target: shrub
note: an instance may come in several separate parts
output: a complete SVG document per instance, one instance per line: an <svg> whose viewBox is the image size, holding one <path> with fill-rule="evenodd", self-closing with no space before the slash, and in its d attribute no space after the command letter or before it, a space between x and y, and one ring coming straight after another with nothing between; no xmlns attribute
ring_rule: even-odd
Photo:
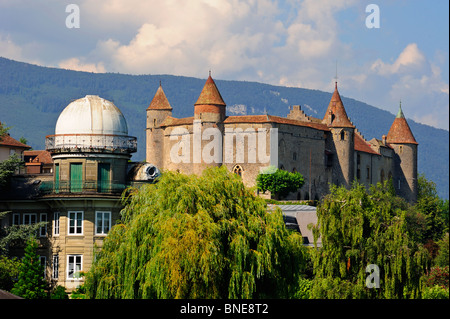
<svg viewBox="0 0 450 319"><path fill-rule="evenodd" d="M53 299L69 299L69 297L66 291L65 292L65 287L61 286L58 285L53 291L50 298Z"/></svg>
<svg viewBox="0 0 450 319"><path fill-rule="evenodd" d="M422 298L425 299L449 299L449 289L446 289L438 285L436 285L432 287L428 287L424 289Z"/></svg>
<svg viewBox="0 0 450 319"><path fill-rule="evenodd" d="M449 266L444 267L440 267L436 266L438 267L433 267L428 274L424 276L425 282L426 283L424 283L426 287L433 287L437 285L443 288L449 289Z"/></svg>

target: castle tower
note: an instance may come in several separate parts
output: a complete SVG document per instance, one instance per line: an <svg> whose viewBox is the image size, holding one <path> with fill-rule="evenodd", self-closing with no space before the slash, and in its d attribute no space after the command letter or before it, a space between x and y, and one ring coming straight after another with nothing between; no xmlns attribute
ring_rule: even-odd
<svg viewBox="0 0 450 319"><path fill-rule="evenodd" d="M393 184L397 194L402 197L411 202L417 201L417 164L418 144L415 139L403 113L400 102L399 111L390 129L386 138L386 143L390 145L394 150Z"/></svg>
<svg viewBox="0 0 450 319"><path fill-rule="evenodd" d="M193 161L193 167L194 173L199 174L207 167L214 166L220 166L223 159L223 145L224 129L223 124L226 114L226 105L210 73L208 78L202 90L198 99L194 105L194 140L194 145L202 145L200 150L193 149L193 152L196 157ZM216 135L209 136L210 139L205 139L204 132L209 128L214 128L211 132L220 132L220 136ZM213 161L210 155L214 155ZM205 150L210 150L205 153Z"/></svg>
<svg viewBox="0 0 450 319"><path fill-rule="evenodd" d="M222 122L225 118L226 112L226 105L222 98L220 93L215 83L210 74L207 80L197 101L194 105L195 107L194 111L194 115L195 119L199 119L203 122L211 122L218 123Z"/></svg>
<svg viewBox="0 0 450 319"><path fill-rule="evenodd" d="M354 178L354 131L355 127L348 118L337 88L337 82L335 82L335 89L324 117L322 123L326 124L330 129L331 133L331 138L328 143L328 146L334 154L333 156L332 169L332 183L339 185L344 185L349 188Z"/></svg>
<svg viewBox="0 0 450 319"><path fill-rule="evenodd" d="M155 95L147 110L146 144L146 161L160 168L163 168L163 159L161 155L163 154L163 132L159 125L168 117L172 115L172 108L164 92L160 83Z"/></svg>

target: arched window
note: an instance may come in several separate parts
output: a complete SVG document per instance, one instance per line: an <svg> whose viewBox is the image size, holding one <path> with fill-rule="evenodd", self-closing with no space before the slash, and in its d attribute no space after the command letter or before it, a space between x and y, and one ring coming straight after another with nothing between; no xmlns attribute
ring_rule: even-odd
<svg viewBox="0 0 450 319"><path fill-rule="evenodd" d="M242 177L242 174L243 170L241 166L239 165L235 165L233 169L233 173L234 173Z"/></svg>

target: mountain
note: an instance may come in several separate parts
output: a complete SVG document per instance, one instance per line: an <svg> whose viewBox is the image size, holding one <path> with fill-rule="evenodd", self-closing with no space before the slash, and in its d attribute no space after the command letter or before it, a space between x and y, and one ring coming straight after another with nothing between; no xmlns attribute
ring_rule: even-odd
<svg viewBox="0 0 450 319"><path fill-rule="evenodd" d="M185 117L193 115L194 105L203 87L205 79L167 75L131 75L112 73L90 73L38 66L6 59L0 57L0 121L11 127L10 134L17 139L23 136L34 149L43 149L45 145L45 136L53 134L57 118L62 110L72 101L88 94L97 95L114 102L123 113L128 122L129 134L138 138L138 152L133 155L133 160L140 161L145 160L145 143L146 109L150 103L161 81L167 97L173 108L173 117ZM306 114L316 117L322 118L330 100L332 93L315 90L277 86L253 82L215 80L218 87L227 105L227 115L244 114L262 114L266 112L271 115L286 116L290 105L301 105ZM419 144L418 169L429 179L436 183L439 195L443 198L449 199L449 132L407 119L412 131ZM387 134L396 115L361 102L341 95L347 113L353 122L367 140Z"/></svg>

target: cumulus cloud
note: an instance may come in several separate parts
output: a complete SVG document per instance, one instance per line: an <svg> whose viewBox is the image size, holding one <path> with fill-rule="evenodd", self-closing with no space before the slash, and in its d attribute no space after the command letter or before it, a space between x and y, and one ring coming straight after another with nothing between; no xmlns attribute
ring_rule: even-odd
<svg viewBox="0 0 450 319"><path fill-rule="evenodd" d="M59 62L58 66L60 67L60 68L73 70L78 71L91 72L98 73L102 73L106 72L106 70L102 62L96 64L94 63L87 63L83 62L78 58L70 58Z"/></svg>
<svg viewBox="0 0 450 319"><path fill-rule="evenodd" d="M380 75L388 75L400 73L404 74L417 71L421 72L425 71L424 69L428 67L428 62L425 56L419 49L416 43L408 44L395 61L393 64L385 63L380 59L378 59L372 64L371 69L374 72Z"/></svg>

